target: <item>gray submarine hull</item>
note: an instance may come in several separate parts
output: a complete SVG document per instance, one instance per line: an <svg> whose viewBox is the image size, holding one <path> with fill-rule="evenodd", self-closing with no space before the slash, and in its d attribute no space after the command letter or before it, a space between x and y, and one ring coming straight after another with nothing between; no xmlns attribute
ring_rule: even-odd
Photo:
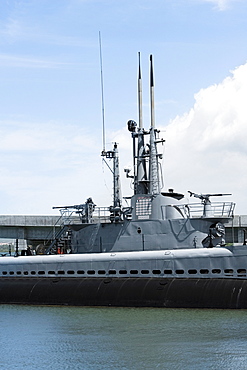
<svg viewBox="0 0 247 370"><path fill-rule="evenodd" d="M17 304L30 304L88 306L155 307L180 308L207 308L230 309L247 309L247 280L236 279L232 278L224 279L216 278L212 279L182 278L178 279L172 278L107 278L69 278L30 278L29 279L3 278L0 281L0 303Z"/></svg>

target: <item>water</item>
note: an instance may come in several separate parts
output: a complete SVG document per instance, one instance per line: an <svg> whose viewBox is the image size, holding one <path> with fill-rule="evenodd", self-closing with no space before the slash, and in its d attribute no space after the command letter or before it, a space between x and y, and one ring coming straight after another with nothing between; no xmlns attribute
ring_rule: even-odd
<svg viewBox="0 0 247 370"><path fill-rule="evenodd" d="M76 307L0 305L0 368L5 369L112 369L233 369L246 369L247 359L247 312L243 310L204 310L182 309L118 308L98 308Z"/></svg>

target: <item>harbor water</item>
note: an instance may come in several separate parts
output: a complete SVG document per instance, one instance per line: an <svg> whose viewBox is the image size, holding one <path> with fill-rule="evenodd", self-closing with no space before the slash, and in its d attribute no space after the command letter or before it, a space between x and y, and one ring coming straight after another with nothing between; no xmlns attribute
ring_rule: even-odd
<svg viewBox="0 0 247 370"><path fill-rule="evenodd" d="M1 305L0 310L1 329L0 334L0 368L7 369L150 369L246 369L247 359L247 312L243 310L213 310L142 308L85 307Z"/></svg>

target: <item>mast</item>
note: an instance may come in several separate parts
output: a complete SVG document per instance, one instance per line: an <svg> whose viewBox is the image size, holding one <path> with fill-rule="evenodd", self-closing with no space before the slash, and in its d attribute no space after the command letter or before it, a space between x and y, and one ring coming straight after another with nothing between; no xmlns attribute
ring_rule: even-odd
<svg viewBox="0 0 247 370"><path fill-rule="evenodd" d="M117 143L114 143L113 154L114 152L113 159L113 206L114 208L121 207L121 197L120 182L119 163L119 159L118 152Z"/></svg>
<svg viewBox="0 0 247 370"><path fill-rule="evenodd" d="M139 128L143 128L143 124L142 107L142 82L141 71L141 67L140 52L138 53L139 63L138 81L138 103L139 121Z"/></svg>
<svg viewBox="0 0 247 370"><path fill-rule="evenodd" d="M160 193L159 174L158 161L158 157L156 143L156 138L157 130L155 129L154 106L154 83L153 66L153 62L152 55L150 55L150 97L151 113L151 117L150 140L150 147L149 170L149 193L152 195L156 195Z"/></svg>
<svg viewBox="0 0 247 370"><path fill-rule="evenodd" d="M106 151L102 151L101 155L108 168L109 168L113 175L113 205L109 208L111 208L111 212L114 212L115 208L120 208L121 206L121 190L120 181L119 164L119 160L117 144L115 141L113 148L113 150ZM107 160L108 159L113 159L113 163L112 168L110 167L104 158L105 156Z"/></svg>
<svg viewBox="0 0 247 370"><path fill-rule="evenodd" d="M143 194L147 193L147 173L146 169L145 150L144 136L145 132L143 128L142 105L142 83L141 70L140 51L138 54L139 58L139 62L138 83L138 105L139 119L139 123L137 135L138 139L137 152L137 165L135 181L135 193L138 194Z"/></svg>

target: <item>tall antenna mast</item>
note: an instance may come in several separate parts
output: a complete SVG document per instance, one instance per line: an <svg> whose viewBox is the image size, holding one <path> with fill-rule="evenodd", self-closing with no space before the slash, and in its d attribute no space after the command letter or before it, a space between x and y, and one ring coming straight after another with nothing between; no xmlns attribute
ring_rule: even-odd
<svg viewBox="0 0 247 370"><path fill-rule="evenodd" d="M147 181L146 162L145 153L144 132L143 125L142 102L142 83L141 68L141 64L140 51L138 54L139 60L138 83L138 100L139 122L139 126L137 132L137 143L138 141L137 148L136 159L135 164L136 162L135 190L135 194L146 194L147 190Z"/></svg>
<svg viewBox="0 0 247 370"><path fill-rule="evenodd" d="M102 134L103 138L102 139L103 141L103 145L102 152L105 152L106 145L105 142L105 121L104 104L104 93L103 76L103 71L102 54L101 38L101 34L99 30L99 41L100 57L100 61L101 79L101 91L102 109Z"/></svg>
<svg viewBox="0 0 247 370"><path fill-rule="evenodd" d="M151 118L150 139L150 164L149 168L150 192L152 195L156 195L160 193L159 177L158 164L157 149L156 145L157 141L156 140L156 136L157 130L155 129L154 110L154 85L153 66L153 62L152 55L150 55L150 94L151 114Z"/></svg>
<svg viewBox="0 0 247 370"><path fill-rule="evenodd" d="M141 71L141 67L140 52L138 52L139 62L138 80L138 102L139 120L139 128L143 128L143 124L142 107L142 82Z"/></svg>

